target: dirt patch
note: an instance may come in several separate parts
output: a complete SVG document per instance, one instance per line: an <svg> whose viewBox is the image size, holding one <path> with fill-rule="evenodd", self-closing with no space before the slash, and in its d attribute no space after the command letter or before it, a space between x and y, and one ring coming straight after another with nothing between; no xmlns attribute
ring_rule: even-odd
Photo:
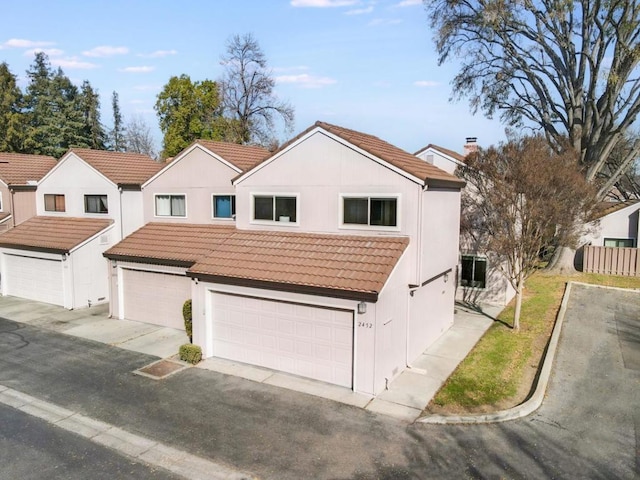
<svg viewBox="0 0 640 480"><path fill-rule="evenodd" d="M189 365L183 363L165 359L158 361L134 371L134 373L156 379L161 379L178 372L189 367Z"/></svg>

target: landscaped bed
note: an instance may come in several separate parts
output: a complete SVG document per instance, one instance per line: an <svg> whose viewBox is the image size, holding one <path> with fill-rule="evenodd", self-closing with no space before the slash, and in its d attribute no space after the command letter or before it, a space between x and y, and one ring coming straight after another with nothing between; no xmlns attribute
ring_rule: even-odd
<svg viewBox="0 0 640 480"><path fill-rule="evenodd" d="M467 357L458 367L426 408L425 413L451 414L492 412L512 407L523 402L532 389L538 367L553 328L567 281L571 281L626 288L640 288L640 277L621 277L590 274L578 274L570 276L549 275L540 270L527 279L519 333L511 329L513 318L513 301L502 313Z"/></svg>

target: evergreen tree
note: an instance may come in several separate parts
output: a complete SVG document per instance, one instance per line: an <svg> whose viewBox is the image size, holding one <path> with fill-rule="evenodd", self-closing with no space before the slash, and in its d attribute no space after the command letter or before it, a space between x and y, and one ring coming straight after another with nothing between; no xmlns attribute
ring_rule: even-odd
<svg viewBox="0 0 640 480"><path fill-rule="evenodd" d="M119 104L119 97L117 92L113 90L112 97L113 127L110 132L109 139L109 148L117 152L126 151L124 123Z"/></svg>
<svg viewBox="0 0 640 480"><path fill-rule="evenodd" d="M94 149L105 149L106 134L103 126L100 121L100 104L98 92L94 90L89 81L85 80L82 84L80 98L82 106L84 122L83 135L89 142L90 147Z"/></svg>
<svg viewBox="0 0 640 480"><path fill-rule="evenodd" d="M20 152L22 148L24 133L23 116L21 112L22 94L16 83L16 76L11 73L7 63L0 63L0 151L9 152Z"/></svg>

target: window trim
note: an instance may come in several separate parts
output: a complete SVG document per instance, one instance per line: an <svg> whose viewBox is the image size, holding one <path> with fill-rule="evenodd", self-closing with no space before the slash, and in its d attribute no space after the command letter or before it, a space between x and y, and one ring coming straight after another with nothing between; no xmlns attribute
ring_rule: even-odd
<svg viewBox="0 0 640 480"><path fill-rule="evenodd" d="M154 193L154 218L166 219L175 218L188 218L187 201L187 195L182 193ZM157 215L157 197L159 196L180 197L184 197L185 211L185 215Z"/></svg>
<svg viewBox="0 0 640 480"><path fill-rule="evenodd" d="M84 194L83 198L84 202L84 212L85 214L96 215L108 215L109 213L109 195L107 194ZM88 207L87 200L88 197L105 197L106 199L106 212L92 212L88 211Z"/></svg>
<svg viewBox="0 0 640 480"><path fill-rule="evenodd" d="M53 213L65 213L66 211L66 198L65 194L50 193L47 193L43 194L43 203L44 211L48 213L48 214ZM47 197L50 196L54 197L54 210L47 210ZM64 209L62 210L55 209L57 204L56 199L59 197L63 197Z"/></svg>
<svg viewBox="0 0 640 480"><path fill-rule="evenodd" d="M460 263L459 286L463 288L472 289L484 290L487 288L488 280L488 259L485 255L471 254L460 254ZM472 279L475 275L475 267L476 261L480 260L485 263L484 286L464 285L462 283L463 280L462 275L462 261L464 257L469 257L473 259Z"/></svg>
<svg viewBox="0 0 640 480"><path fill-rule="evenodd" d="M236 221L237 203L237 198L235 193L212 193L211 198L211 217L213 220L226 221ZM232 202L232 212L231 217L219 217L215 215L215 197L232 197L236 200ZM233 211L234 204L236 208L236 211Z"/></svg>
<svg viewBox="0 0 640 480"><path fill-rule="evenodd" d="M250 192L250 224L261 225L276 225L290 227L296 227L300 225L300 193L284 192ZM255 219L255 197L267 197L269 196L273 197L274 211L274 217L275 215L275 204L276 198L295 198L296 202L296 222L281 222L277 220L267 220Z"/></svg>
<svg viewBox="0 0 640 480"><path fill-rule="evenodd" d="M611 247L608 248L636 248L637 244L637 240L635 238L625 237L627 238L619 237L604 237L603 240L603 246L606 246L606 242L609 241L614 241L618 242L623 241L631 241L633 246L629 247L617 247L619 246Z"/></svg>
<svg viewBox="0 0 640 480"><path fill-rule="evenodd" d="M339 213L338 216L338 228L348 230L388 231L398 232L401 231L402 217L401 213L402 209L401 207L402 197L401 193L339 193L338 204ZM371 199L396 199L396 225L392 226L361 224L344 223L344 198L367 198L369 210L368 215L368 222L370 222L370 217Z"/></svg>

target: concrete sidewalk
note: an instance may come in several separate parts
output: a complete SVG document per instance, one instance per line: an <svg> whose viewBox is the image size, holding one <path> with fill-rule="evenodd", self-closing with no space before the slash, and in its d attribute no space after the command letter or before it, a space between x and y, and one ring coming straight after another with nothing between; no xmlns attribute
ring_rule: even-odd
<svg viewBox="0 0 640 480"><path fill-rule="evenodd" d="M457 304L453 326L444 334L390 384L389 388L376 397L360 394L345 388L259 367L217 358L206 359L196 367L235 376L332 400L411 422L417 419L442 385L490 326L502 308L493 306L484 306L480 312ZM183 331L138 322L108 318L108 305L101 305L71 311L60 307L14 297L0 297L0 317L38 327L111 345L117 347L166 359L176 355L180 346L188 341Z"/></svg>

